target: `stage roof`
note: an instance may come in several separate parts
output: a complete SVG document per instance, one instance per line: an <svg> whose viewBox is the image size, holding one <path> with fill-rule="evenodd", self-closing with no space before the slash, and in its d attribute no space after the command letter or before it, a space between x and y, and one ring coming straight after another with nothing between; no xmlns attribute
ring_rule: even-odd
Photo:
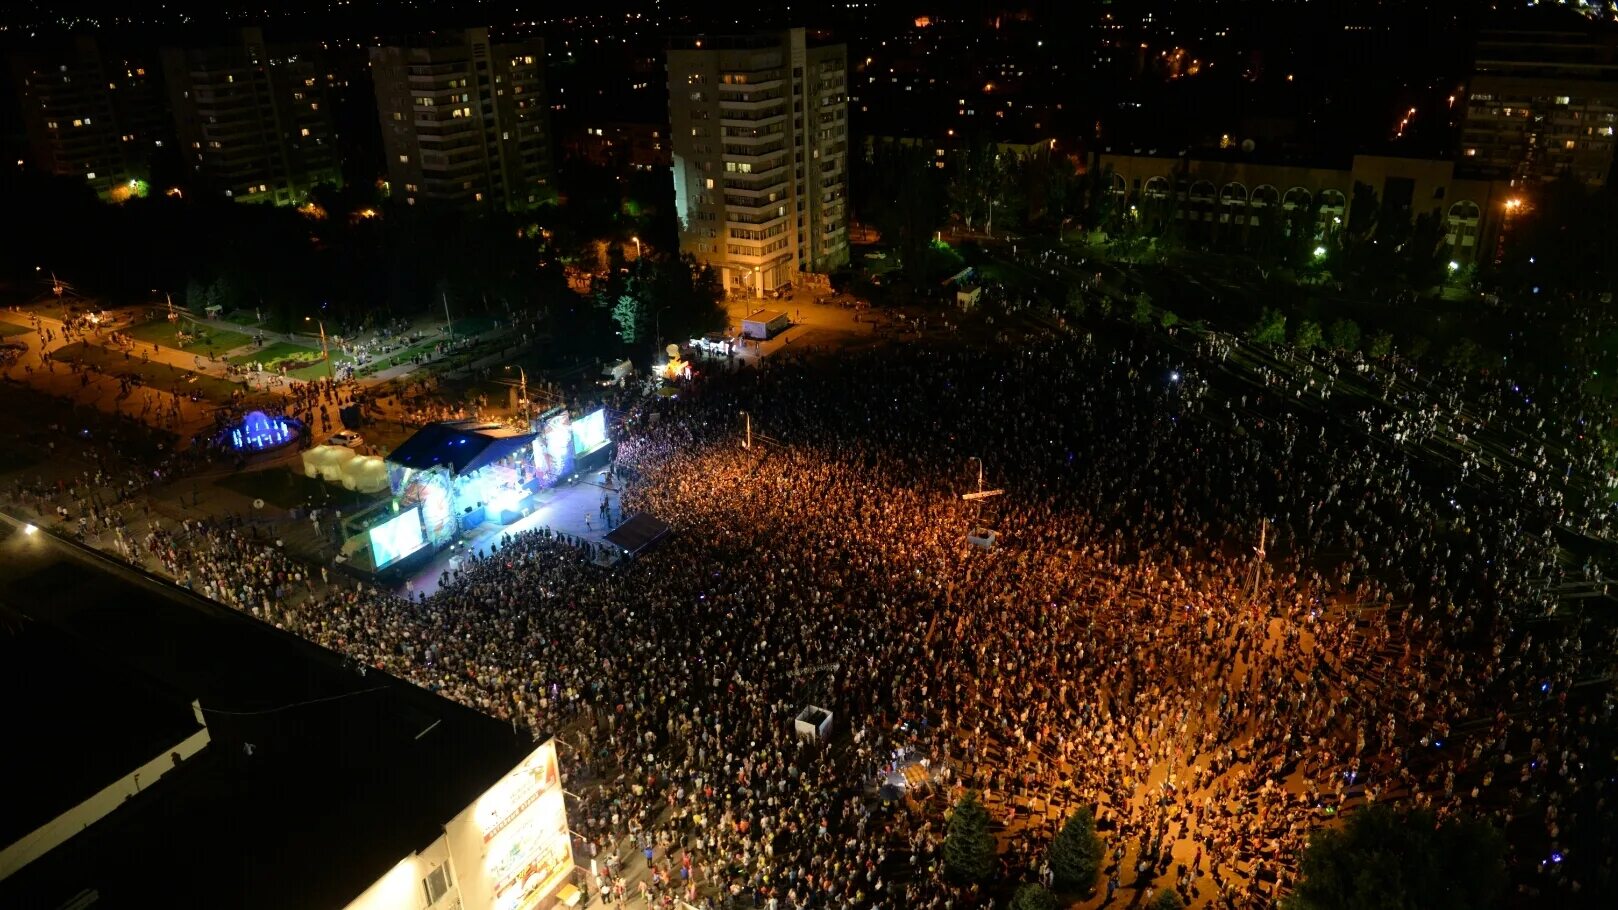
<svg viewBox="0 0 1618 910"><path fill-rule="evenodd" d="M636 556L669 533L670 526L649 514L641 513L633 516L605 535L605 540Z"/></svg>
<svg viewBox="0 0 1618 910"><path fill-rule="evenodd" d="M439 465L448 465L455 475L467 474L520 450L530 444L537 434L508 428L497 424L472 421L456 421L430 424L413 435L386 458L387 462L423 471Z"/></svg>

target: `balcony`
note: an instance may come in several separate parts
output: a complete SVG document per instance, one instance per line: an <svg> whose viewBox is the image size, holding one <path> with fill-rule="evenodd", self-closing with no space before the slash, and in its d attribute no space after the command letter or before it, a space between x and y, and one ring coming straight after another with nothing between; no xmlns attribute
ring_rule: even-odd
<svg viewBox="0 0 1618 910"><path fill-rule="evenodd" d="M784 107L773 112L765 111L739 111L721 107L721 126L750 127L758 127L772 123L785 120L786 114Z"/></svg>

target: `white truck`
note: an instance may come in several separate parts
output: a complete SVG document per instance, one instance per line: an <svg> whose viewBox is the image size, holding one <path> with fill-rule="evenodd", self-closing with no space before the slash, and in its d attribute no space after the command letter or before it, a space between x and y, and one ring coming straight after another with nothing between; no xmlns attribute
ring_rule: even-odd
<svg viewBox="0 0 1618 910"><path fill-rule="evenodd" d="M742 332L745 337L760 340L766 340L783 331L791 326L791 320L786 312L761 312L742 320Z"/></svg>

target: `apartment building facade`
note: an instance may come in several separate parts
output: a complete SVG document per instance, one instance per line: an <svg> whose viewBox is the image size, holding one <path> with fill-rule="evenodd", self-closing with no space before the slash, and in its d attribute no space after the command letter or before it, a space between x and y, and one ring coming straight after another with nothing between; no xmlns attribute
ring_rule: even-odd
<svg viewBox="0 0 1618 910"><path fill-rule="evenodd" d="M1579 24L1568 17L1556 21L1572 23L1550 27L1489 29L1480 33L1467 91L1458 162L1470 172L1525 183L1553 180L1566 173L1590 186L1602 186L1611 178L1618 125L1618 31Z"/></svg>
<svg viewBox="0 0 1618 910"><path fill-rule="evenodd" d="M106 52L92 36L82 34L60 52L15 57L12 66L32 165L57 176L82 178L101 195L111 198L127 195L134 183L148 179L151 154L172 140L155 66L150 72L143 57Z"/></svg>
<svg viewBox="0 0 1618 910"><path fill-rule="evenodd" d="M812 45L802 28L759 35L686 38L672 43L668 55L673 179L681 249L715 269L730 293L763 296L790 287L804 273L826 273L848 262L847 219L848 173L847 98L847 50L843 44Z"/></svg>
<svg viewBox="0 0 1618 910"><path fill-rule="evenodd" d="M408 203L458 206L490 203L516 210L546 202L555 194L543 40L535 38L504 44L492 44L487 28L439 33L369 50L391 195Z"/></svg>
<svg viewBox="0 0 1618 910"><path fill-rule="evenodd" d="M327 91L335 76L325 70L314 48L266 46L260 29L245 28L233 44L201 48L164 48L163 69L182 153L202 186L238 201L300 204L314 186L324 183L341 184L341 164Z"/></svg>

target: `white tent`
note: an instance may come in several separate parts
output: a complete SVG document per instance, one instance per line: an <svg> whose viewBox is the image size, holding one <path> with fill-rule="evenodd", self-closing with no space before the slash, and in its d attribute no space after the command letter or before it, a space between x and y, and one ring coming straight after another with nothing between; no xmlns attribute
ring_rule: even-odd
<svg viewBox="0 0 1618 910"><path fill-rule="evenodd" d="M389 484L386 465L383 458L375 456L358 456L346 460L341 466L341 482L346 489L369 493L379 492L388 489Z"/></svg>
<svg viewBox="0 0 1618 910"><path fill-rule="evenodd" d="M344 465L358 456L351 448L338 446L320 445L303 452L301 456L304 472L307 477L314 478L318 477L327 481L336 482L342 479Z"/></svg>

